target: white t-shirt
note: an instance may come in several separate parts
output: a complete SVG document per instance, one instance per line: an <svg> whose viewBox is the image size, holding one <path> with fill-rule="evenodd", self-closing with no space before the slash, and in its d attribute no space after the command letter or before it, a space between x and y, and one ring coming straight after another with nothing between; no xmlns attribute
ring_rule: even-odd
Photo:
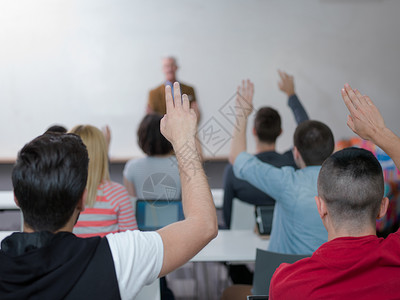
<svg viewBox="0 0 400 300"><path fill-rule="evenodd" d="M138 230L132 231L127 231L114 234L110 234L106 236L114 261L116 275L122 300L129 299L134 299L143 286L150 284L157 279L162 267L163 259L163 245L161 237L157 232L142 232Z"/></svg>

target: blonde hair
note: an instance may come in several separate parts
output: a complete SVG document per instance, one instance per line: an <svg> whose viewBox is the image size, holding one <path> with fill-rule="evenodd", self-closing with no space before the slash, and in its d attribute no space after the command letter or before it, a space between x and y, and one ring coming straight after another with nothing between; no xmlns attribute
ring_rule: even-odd
<svg viewBox="0 0 400 300"><path fill-rule="evenodd" d="M77 125L70 130L70 132L80 136L87 149L89 158L88 177L86 187L88 191L88 195L86 200L85 205L89 207L93 207L96 201L97 193L97 189L103 180L110 180L108 161L107 144L103 133L97 128L90 125Z"/></svg>

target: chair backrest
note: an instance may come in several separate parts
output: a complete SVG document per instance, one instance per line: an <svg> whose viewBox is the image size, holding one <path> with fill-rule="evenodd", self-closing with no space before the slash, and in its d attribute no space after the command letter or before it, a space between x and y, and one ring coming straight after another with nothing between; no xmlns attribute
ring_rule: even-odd
<svg viewBox="0 0 400 300"><path fill-rule="evenodd" d="M0 230L5 231L18 231L22 230L23 226L23 219L22 214L18 206L15 204L13 191L0 191Z"/></svg>
<svg viewBox="0 0 400 300"><path fill-rule="evenodd" d="M254 214L255 207L254 205L244 202L234 197L232 205L231 230L249 230L254 229L255 223L255 212Z"/></svg>
<svg viewBox="0 0 400 300"><path fill-rule="evenodd" d="M285 254L277 253L259 249L257 249L256 256L255 268L253 280L253 289L252 291L253 295L268 295L270 283L272 276L281 263L293 263L301 259L312 256L310 255L303 255Z"/></svg>
<svg viewBox="0 0 400 300"><path fill-rule="evenodd" d="M137 224L139 229L143 231L152 231L157 230L165 226L170 224L184 219L182 204L182 200L152 200L136 199L136 218Z"/></svg>

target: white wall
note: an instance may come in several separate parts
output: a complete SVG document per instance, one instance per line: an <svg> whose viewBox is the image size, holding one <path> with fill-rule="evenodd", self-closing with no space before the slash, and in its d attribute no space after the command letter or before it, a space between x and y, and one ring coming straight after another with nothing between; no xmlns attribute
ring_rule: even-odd
<svg viewBox="0 0 400 300"><path fill-rule="evenodd" d="M24 143L43 132L52 123L60 123L70 127L79 123L90 123L100 127L109 123L113 133L111 157L122 158L142 155L136 143L136 128L144 112L148 91L162 82L160 59L163 55L172 54L178 57L180 80L195 86L200 106L203 112L202 127L213 117L230 133L233 127L218 111L235 92L236 86L242 78L251 78L255 83L255 106L271 105L282 113L284 133L278 144L280 151L290 147L295 123L286 104L286 97L277 90L277 68L286 70L295 76L297 91L311 117L324 121L333 129L336 138L349 137L352 133L345 125L346 111L340 97L340 90L344 83L348 82L370 96L377 103L390 127L399 134L400 124L398 120L400 85L400 32L400 1L289 0L251 1L230 0L210 1L199 0L190 1L67 0L63 1L45 0L0 0L0 135L1 141L0 158L13 158ZM215 156L225 156L230 148L228 143L216 152L217 146L209 146ZM249 137L251 151L255 146Z"/></svg>

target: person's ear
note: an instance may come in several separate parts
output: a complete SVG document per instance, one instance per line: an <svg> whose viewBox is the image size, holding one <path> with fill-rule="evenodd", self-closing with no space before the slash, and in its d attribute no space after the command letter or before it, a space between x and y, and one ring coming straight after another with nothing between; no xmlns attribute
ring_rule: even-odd
<svg viewBox="0 0 400 300"><path fill-rule="evenodd" d="M299 168L302 168L306 167L306 164L305 164L303 159L299 151L295 145L293 149L293 154L294 160L296 164Z"/></svg>
<svg viewBox="0 0 400 300"><path fill-rule="evenodd" d="M293 156L295 160L299 160L298 159L300 156L300 154L296 146L294 146L293 149Z"/></svg>
<svg viewBox="0 0 400 300"><path fill-rule="evenodd" d="M85 188L83 193L82 196L78 202L77 207L77 208L80 212L85 210L85 205L88 193L87 189Z"/></svg>
<svg viewBox="0 0 400 300"><path fill-rule="evenodd" d="M382 218L386 213L388 208L389 202L389 201L388 197L384 197L381 202L380 207L380 208L377 218L378 219Z"/></svg>
<svg viewBox="0 0 400 300"><path fill-rule="evenodd" d="M257 137L255 136L257 136L255 127L253 127L252 132L253 136Z"/></svg>
<svg viewBox="0 0 400 300"><path fill-rule="evenodd" d="M14 193L14 201L17 206L20 207L18 200L15 195Z"/></svg>
<svg viewBox="0 0 400 300"><path fill-rule="evenodd" d="M322 220L327 214L326 205L324 201L321 197L317 196L315 196L316 205L317 205L318 212Z"/></svg>

